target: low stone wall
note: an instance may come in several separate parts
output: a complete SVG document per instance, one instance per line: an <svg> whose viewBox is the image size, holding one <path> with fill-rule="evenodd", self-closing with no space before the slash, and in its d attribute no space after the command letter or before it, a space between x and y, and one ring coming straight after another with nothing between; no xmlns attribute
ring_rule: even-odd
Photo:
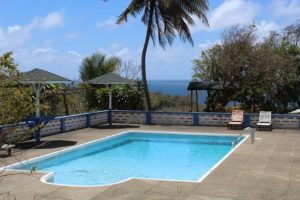
<svg viewBox="0 0 300 200"><path fill-rule="evenodd" d="M282 116L278 115L277 117L275 114L272 118L272 124L273 128L277 128L292 129L299 129L300 123L299 124L299 119L288 116Z"/></svg>
<svg viewBox="0 0 300 200"><path fill-rule="evenodd" d="M11 135L7 135L9 136L2 139L6 139L5 143L14 143L17 141L29 139L31 138L32 132L28 124L24 123L21 123L17 125L14 125L0 126L0 134L12 133L10 132L13 131L13 134Z"/></svg>
<svg viewBox="0 0 300 200"><path fill-rule="evenodd" d="M77 115L57 117L51 120L47 123L45 127L42 128L41 133L41 137L56 134L65 132L75 130L86 128L91 126L95 126L108 123L108 111L100 111L98 112L88 113ZM10 127L14 127L14 138L19 137L25 138L23 137L25 134L26 138L24 139L30 139L32 136L33 129L32 131L27 123L21 123L17 125L1 126L0 127L0 134Z"/></svg>
<svg viewBox="0 0 300 200"><path fill-rule="evenodd" d="M151 113L151 123L155 125L180 125L189 126L193 125L193 114L191 113L174 113L155 112Z"/></svg>
<svg viewBox="0 0 300 200"><path fill-rule="evenodd" d="M65 118L65 129L63 130L67 131L70 131L80 129L86 128L87 126L87 116L85 115L75 115L77 116L69 117Z"/></svg>
<svg viewBox="0 0 300 200"><path fill-rule="evenodd" d="M277 114L273 114L272 117L272 127L278 129L300 129L300 117L298 117L295 115L287 115ZM259 119L259 115L257 114L249 114L251 115L250 119L250 126L252 127L256 127L256 123L257 124Z"/></svg>
<svg viewBox="0 0 300 200"><path fill-rule="evenodd" d="M49 121L45 127L41 131L41 136L44 136L61 133L69 131L76 130L98 125L110 123L140 124L155 125L173 125L196 126L226 126L231 117L231 113L224 113L184 112L151 112L118 110L116 111L102 111L77 115L57 117ZM272 122L273 128L280 129L300 129L300 115L294 115L272 114ZM32 131L27 123L22 123L18 125L14 125L14 138L19 135L28 137L32 136ZM258 121L258 114L245 113L245 127L250 126L255 128ZM3 132L12 125L7 126L0 126L0 134Z"/></svg>
<svg viewBox="0 0 300 200"><path fill-rule="evenodd" d="M130 111L123 110L121 111L112 111L112 122L115 123L138 124L157 125L168 125L203 126L207 126L226 127L231 117L231 113L223 113L187 112L152 112ZM300 129L300 115L276 114L272 114L272 122L273 128L282 129ZM246 113L244 114L245 126L246 127L250 126L255 128L258 121L258 114Z"/></svg>
<svg viewBox="0 0 300 200"><path fill-rule="evenodd" d="M120 111L113 111L112 114L112 122L114 123L118 123L135 124L146 124L146 116L145 112L140 112Z"/></svg>
<svg viewBox="0 0 300 200"><path fill-rule="evenodd" d="M103 124L107 124L108 122L108 112L98 112L96 113L91 113L90 118L90 126L95 126Z"/></svg>
<svg viewBox="0 0 300 200"><path fill-rule="evenodd" d="M199 113L198 122L200 126L227 126L227 124L230 120L231 116L231 114L227 113Z"/></svg>
<svg viewBox="0 0 300 200"><path fill-rule="evenodd" d="M41 130L41 136L45 136L59 133L61 132L61 120L57 119L55 119L47 123L45 127Z"/></svg>

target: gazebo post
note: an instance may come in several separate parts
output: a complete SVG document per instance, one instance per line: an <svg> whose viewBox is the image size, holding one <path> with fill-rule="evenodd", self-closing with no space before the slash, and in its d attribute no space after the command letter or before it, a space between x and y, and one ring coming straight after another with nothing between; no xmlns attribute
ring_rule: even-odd
<svg viewBox="0 0 300 200"><path fill-rule="evenodd" d="M109 110L113 109L112 108L112 84L108 84L109 92Z"/></svg>
<svg viewBox="0 0 300 200"><path fill-rule="evenodd" d="M38 122L37 119L39 119L41 115L40 114L40 95L42 88L42 84L38 83L32 83L31 85L35 94L35 120L36 118L35 122L35 126L38 126ZM35 129L34 130L34 137L36 141L36 143L40 143L40 132L39 128Z"/></svg>
<svg viewBox="0 0 300 200"><path fill-rule="evenodd" d="M63 95L63 99L65 110L65 114L68 115L69 115L69 111L68 107L66 94L66 90L64 88Z"/></svg>
<svg viewBox="0 0 300 200"><path fill-rule="evenodd" d="M34 84L33 82L32 87L35 94L35 117L38 118L41 116L40 113L40 94L43 87L43 85L41 84Z"/></svg>
<svg viewBox="0 0 300 200"><path fill-rule="evenodd" d="M191 90L191 112L193 112L193 90Z"/></svg>
<svg viewBox="0 0 300 200"><path fill-rule="evenodd" d="M108 84L109 92L109 106L108 119L109 125L111 128L112 124L112 84Z"/></svg>
<svg viewBox="0 0 300 200"><path fill-rule="evenodd" d="M196 88L196 111L199 112L198 101L198 90Z"/></svg>

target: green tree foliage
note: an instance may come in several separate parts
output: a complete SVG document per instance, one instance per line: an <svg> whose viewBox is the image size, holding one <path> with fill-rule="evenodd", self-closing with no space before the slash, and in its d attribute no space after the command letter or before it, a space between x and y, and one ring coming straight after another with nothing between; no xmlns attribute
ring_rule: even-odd
<svg viewBox="0 0 300 200"><path fill-rule="evenodd" d="M194 25L194 20L193 16L200 19L205 25L209 25L207 19L205 15L208 9L207 0L188 0L190 1L182 0L146 0L142 1L138 0L132 0L128 6L123 13L119 16L118 23L120 24L126 22L129 15L134 17L137 15L142 13L142 21L147 27L146 36L143 48L141 59L141 73L144 86L144 90L146 101L146 109L151 111L151 102L147 83L146 70L146 55L150 37L155 45L157 39L160 46L161 45L164 49L168 43L171 46L174 41L176 34L176 32L183 41L187 41L193 44L193 42L189 28L189 25Z"/></svg>
<svg viewBox="0 0 300 200"><path fill-rule="evenodd" d="M179 96L175 95L175 96L160 94L162 93L156 92L158 93L151 93L151 95L152 109L155 111L161 111L180 112L189 112L190 110L190 98L187 96Z"/></svg>
<svg viewBox="0 0 300 200"><path fill-rule="evenodd" d="M142 86L140 81L136 81L136 85L117 85L113 87L112 92L112 103L113 109L124 110L143 110L144 106L143 95L141 91L142 91ZM107 109L108 108L109 98L109 92L108 88L101 88L96 91L96 93L98 98L98 102L99 106L103 109Z"/></svg>
<svg viewBox="0 0 300 200"><path fill-rule="evenodd" d="M93 55L85 58L80 66L80 77L82 81L87 81L92 79L110 72L113 72L117 70L121 64L121 60L119 58L115 57L107 57L103 54L99 53L94 53ZM86 86L86 98L89 110L93 110L98 108L98 104L95 91L96 88L92 86Z"/></svg>
<svg viewBox="0 0 300 200"><path fill-rule="evenodd" d="M259 103L262 109L271 110L275 112L286 112L300 105L299 102L299 93L295 86L300 83L296 81L299 76L299 62L296 58L299 53L299 39L295 39L298 25L290 27L281 34L272 32L269 37L259 41L256 36L256 31L255 26L234 26L224 31L221 35L222 42L209 49L202 52L201 59L194 59L194 77L206 81L217 81L223 84L224 89L217 91L210 91L207 100L207 110L214 110L214 105L219 103L224 106L231 101L239 101L244 109L250 110L252 105Z"/></svg>
<svg viewBox="0 0 300 200"><path fill-rule="evenodd" d="M16 65L12 56L12 52L8 52L0 56L0 125L16 124L25 118L31 115L34 111L32 92L30 89L23 86L19 83L19 78L20 76ZM0 146L6 141L8 137L11 137L15 129L12 125L10 128L5 128L0 135Z"/></svg>

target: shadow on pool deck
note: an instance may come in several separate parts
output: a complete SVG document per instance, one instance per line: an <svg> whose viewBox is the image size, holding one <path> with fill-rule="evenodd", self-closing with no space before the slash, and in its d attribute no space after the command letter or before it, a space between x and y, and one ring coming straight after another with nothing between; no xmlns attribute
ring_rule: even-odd
<svg viewBox="0 0 300 200"><path fill-rule="evenodd" d="M66 147L76 145L77 143L76 141L60 140L44 140L46 141L41 141L41 143L37 143L34 141L28 141L22 142L16 145L15 149L50 149L62 147Z"/></svg>

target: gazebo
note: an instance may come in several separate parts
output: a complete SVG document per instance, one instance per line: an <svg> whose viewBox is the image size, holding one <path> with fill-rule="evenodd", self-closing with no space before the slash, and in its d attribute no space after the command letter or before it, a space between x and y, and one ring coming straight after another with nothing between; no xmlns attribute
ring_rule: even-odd
<svg viewBox="0 0 300 200"><path fill-rule="evenodd" d="M196 93L196 109L197 113L199 111L198 102L198 91L205 90L205 91L214 90L222 90L224 88L224 84L223 82L211 81L191 81L188 86L187 90L191 91L191 113L193 110L193 91L197 92Z"/></svg>
<svg viewBox="0 0 300 200"><path fill-rule="evenodd" d="M36 68L32 70L27 72L22 73L20 83L25 84L31 86L35 94L35 108L36 110L35 117L38 118L40 117L40 94L44 86L48 84L66 84L71 82L71 81L65 78L42 69L41 69Z"/></svg>
<svg viewBox="0 0 300 200"><path fill-rule="evenodd" d="M88 84L95 85L107 85L109 89L109 110L113 109L112 108L112 85L125 84L134 84L134 82L132 80L122 77L119 75L115 73L108 73L101 76L95 78L88 81L87 82Z"/></svg>
<svg viewBox="0 0 300 200"><path fill-rule="evenodd" d="M35 136L36 142L40 142L40 133L41 129L39 125L42 124L47 124L48 120L50 119L41 117L40 110L40 96L41 92L45 85L50 84L66 84L71 82L71 81L65 78L42 69L40 69L36 68L32 70L21 74L20 83L25 85L29 85L33 90L35 94L35 118L28 119L31 121L34 121L37 128L37 130L35 130Z"/></svg>

